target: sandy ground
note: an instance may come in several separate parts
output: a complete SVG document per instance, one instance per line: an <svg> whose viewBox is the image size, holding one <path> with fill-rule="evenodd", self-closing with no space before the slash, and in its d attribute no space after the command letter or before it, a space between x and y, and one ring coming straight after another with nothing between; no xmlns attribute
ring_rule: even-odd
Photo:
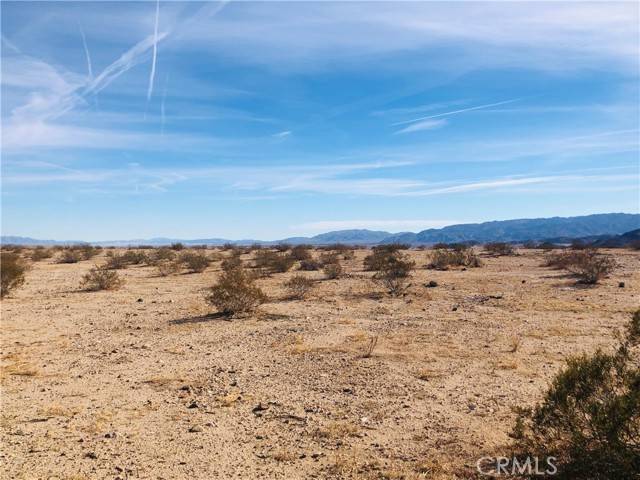
<svg viewBox="0 0 640 480"><path fill-rule="evenodd" d="M258 281L271 298L254 316L228 321L209 314L214 310L203 301L204 288L213 284L220 271L218 262L202 273L157 277L152 267L130 267L119 272L127 282L118 292L79 292L80 277L99 259L66 265L39 261L28 273L25 285L2 301L2 397L0 473L2 478L74 479L101 478L189 479L470 478L480 455L504 453L515 417L514 407L534 405L568 355L609 347L638 304L640 285L640 253L620 250L611 252L621 266L596 288L580 288L561 272L542 267L542 252L526 251L515 257L484 258L483 268L442 272L417 269L408 296L393 299L362 270L363 251L345 263L347 278L319 281L307 300L288 300L282 284L294 271ZM362 358L373 335L380 336L371 358ZM426 263L428 251L411 252L419 266ZM439 282L435 289L423 286L430 279ZM321 272L303 272L321 280Z"/></svg>

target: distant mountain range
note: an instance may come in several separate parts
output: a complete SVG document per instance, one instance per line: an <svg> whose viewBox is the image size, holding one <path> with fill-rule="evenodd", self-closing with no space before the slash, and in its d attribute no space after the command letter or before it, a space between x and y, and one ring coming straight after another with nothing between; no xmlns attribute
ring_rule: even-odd
<svg viewBox="0 0 640 480"><path fill-rule="evenodd" d="M560 217L495 221L473 224L453 225L438 229L429 229L417 233L407 232L393 234L385 231L374 231L363 229L334 231L310 237L291 237L276 241L244 240L231 240L218 238L190 239L157 238L128 240L90 242L95 245L110 246L149 245L157 246L180 242L186 245L222 245L226 243L241 245L257 243L265 245L280 243L322 245L337 243L357 245L372 245L398 242L414 245L428 245L436 243L476 242L480 243L493 242L516 242L552 240L558 243L568 243L574 239L586 239L591 238L593 242L615 241L615 237L623 234L639 236L634 231L640 229L640 214L610 213L571 217ZM11 236L2 236L0 240L1 244L50 245L86 243L81 241L40 240L27 237ZM624 238L617 241L623 242L629 239Z"/></svg>

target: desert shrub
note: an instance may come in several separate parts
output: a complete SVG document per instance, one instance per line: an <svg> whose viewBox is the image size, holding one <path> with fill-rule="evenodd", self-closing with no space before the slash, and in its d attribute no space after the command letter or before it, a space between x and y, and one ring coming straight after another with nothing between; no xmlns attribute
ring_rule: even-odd
<svg viewBox="0 0 640 480"><path fill-rule="evenodd" d="M410 274L416 264L407 256L396 250L397 251L386 251L374 276L374 279L381 283L393 295L399 295L405 291L410 277Z"/></svg>
<svg viewBox="0 0 640 480"><path fill-rule="evenodd" d="M206 298L208 302L215 306L219 311L227 315L234 315L242 313L250 312L266 301L266 296L260 288L255 283L255 279L242 268L235 268L223 272L218 281L214 286L210 288L209 293Z"/></svg>
<svg viewBox="0 0 640 480"><path fill-rule="evenodd" d="M591 251L586 250L580 252L580 256L575 263L568 267L569 271L576 275L580 283L589 284L595 284L612 272L616 265L615 261L610 257L596 254Z"/></svg>
<svg viewBox="0 0 640 480"><path fill-rule="evenodd" d="M291 249L290 255L293 259L298 261L307 260L311 258L311 254L310 249L312 248L308 245L297 245Z"/></svg>
<svg viewBox="0 0 640 480"><path fill-rule="evenodd" d="M72 247L74 250L78 251L80 255L83 260L88 260L92 258L98 254L100 250L97 248L90 245L79 245Z"/></svg>
<svg viewBox="0 0 640 480"><path fill-rule="evenodd" d="M484 247L487 252L493 255L500 256L506 256L515 255L516 253L515 248L511 244L503 242L493 242L487 243Z"/></svg>
<svg viewBox="0 0 640 480"><path fill-rule="evenodd" d="M225 271L231 270L242 266L242 261L240 257L236 255L232 255L224 258L221 264L221 268Z"/></svg>
<svg viewBox="0 0 640 480"><path fill-rule="evenodd" d="M274 246L274 249L278 252L284 253L291 249L291 245L290 245L286 243L279 243Z"/></svg>
<svg viewBox="0 0 640 480"><path fill-rule="evenodd" d="M175 251L179 251L184 249L185 247L183 243L179 242L175 242L170 245L170 248Z"/></svg>
<svg viewBox="0 0 640 480"><path fill-rule="evenodd" d="M343 271L342 266L338 263L328 263L323 266L323 272L327 279L336 279L341 276Z"/></svg>
<svg viewBox="0 0 640 480"><path fill-rule="evenodd" d="M291 255L284 253L277 253L272 251L262 250L255 253L254 264L256 268L260 268L272 273L283 273L289 270L295 262Z"/></svg>
<svg viewBox="0 0 640 480"><path fill-rule="evenodd" d="M107 261L104 267L107 269L114 270L120 269L124 269L128 266L127 257L123 254L115 253L110 251L107 255Z"/></svg>
<svg viewBox="0 0 640 480"><path fill-rule="evenodd" d="M138 265L148 263L148 257L145 252L137 250L132 249L128 249L123 255L124 261L128 264L134 265Z"/></svg>
<svg viewBox="0 0 640 480"><path fill-rule="evenodd" d="M197 252L184 252L180 257L180 261L189 271L197 273L201 273L209 266L210 262L209 258L203 253Z"/></svg>
<svg viewBox="0 0 640 480"><path fill-rule="evenodd" d="M322 264L318 261L314 259L310 258L305 260L300 261L300 265L299 269L303 271L314 271L319 270L322 266Z"/></svg>
<svg viewBox="0 0 640 480"><path fill-rule="evenodd" d="M389 250L378 248L373 248L372 253L364 257L363 263L365 270L370 271L377 271L382 267L385 262L388 255L393 254L393 250Z"/></svg>
<svg viewBox="0 0 640 480"><path fill-rule="evenodd" d="M591 355L584 355L570 358L566 366L554 379L542 402L534 408L523 411L513 432L517 456L524 459L528 456L542 458L555 457L558 471L554 478L561 480L578 480L637 479L640 471L640 348L640 309L634 315L616 351L610 354L599 350Z"/></svg>
<svg viewBox="0 0 640 480"><path fill-rule="evenodd" d="M181 269L181 265L178 261L174 260L163 260L156 263L156 270L159 276L167 276L178 273Z"/></svg>
<svg viewBox="0 0 640 480"><path fill-rule="evenodd" d="M323 266L331 264L339 263L339 257L337 253L335 252L323 252L320 256L319 260L322 265Z"/></svg>
<svg viewBox="0 0 640 480"><path fill-rule="evenodd" d="M302 275L295 275L285 282L284 285L287 290L292 298L303 299L310 291L314 285L314 281Z"/></svg>
<svg viewBox="0 0 640 480"><path fill-rule="evenodd" d="M112 290L120 288L124 282L120 277L116 271L103 267L95 266L81 278L80 288L89 291Z"/></svg>
<svg viewBox="0 0 640 480"><path fill-rule="evenodd" d="M545 258L545 265L554 268L567 270L575 275L579 279L580 283L590 284L594 284L612 272L615 267L615 262L612 258L599 254L597 250L593 249L585 249L583 250L569 250L548 254Z"/></svg>
<svg viewBox="0 0 640 480"><path fill-rule="evenodd" d="M50 250L43 247L36 247L31 253L30 257L32 261L36 262L39 261L52 257L53 254Z"/></svg>
<svg viewBox="0 0 640 480"><path fill-rule="evenodd" d="M0 292L0 297L3 297L10 292L24 283L25 275L28 268L27 266L17 253L2 252L0 256L0 275L1 279Z"/></svg>
<svg viewBox="0 0 640 480"><path fill-rule="evenodd" d="M81 252L77 250L68 248L61 251L57 259L57 263L64 264L68 264L77 263L83 259Z"/></svg>
<svg viewBox="0 0 640 480"><path fill-rule="evenodd" d="M474 267L480 267L482 264L480 260L472 248L467 247L461 250L455 249L450 250L440 249L435 250L431 253L429 263L427 264L427 268L439 270L446 270L450 267L455 266Z"/></svg>
<svg viewBox="0 0 640 480"><path fill-rule="evenodd" d="M149 264L154 265L158 265L159 263L171 261L175 260L176 256L175 252L170 249L166 247L162 247L153 251L148 260Z"/></svg>

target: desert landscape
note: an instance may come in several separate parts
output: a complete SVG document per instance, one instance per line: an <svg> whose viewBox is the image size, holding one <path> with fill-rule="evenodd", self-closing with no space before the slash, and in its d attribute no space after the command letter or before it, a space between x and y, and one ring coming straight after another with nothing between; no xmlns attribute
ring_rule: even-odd
<svg viewBox="0 0 640 480"><path fill-rule="evenodd" d="M205 256L209 260L194 273L185 268L163 269L151 259L159 249L98 249L69 263L60 263L69 251L62 248L39 257L34 250L19 249L18 255L30 261L24 283L2 299L2 431L1 477L9 479L144 479L233 478L437 479L476 478L478 458L508 453L518 408L535 406L569 356L602 348L609 352L638 304L640 288L640 250L611 248L600 253L615 260L616 268L596 285L582 285L568 272L547 266L548 251L523 248L502 254L474 247L480 267L428 268L433 249L402 249L400 256L415 266L395 291L365 265L372 248L297 249L271 254L295 256L283 273L258 267L256 259L268 249L234 248L185 249L174 254ZM224 273L239 269L247 272L266 296L258 306L243 314L223 314L205 298ZM89 291L83 278L92 267L111 263L119 283L102 291ZM313 262L339 264L339 272L308 264ZM289 280L302 276L311 280L301 288Z"/></svg>

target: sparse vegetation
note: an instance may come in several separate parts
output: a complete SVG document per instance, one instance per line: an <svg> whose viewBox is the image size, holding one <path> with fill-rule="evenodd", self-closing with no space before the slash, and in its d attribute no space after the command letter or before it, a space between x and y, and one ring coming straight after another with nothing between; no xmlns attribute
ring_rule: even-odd
<svg viewBox="0 0 640 480"><path fill-rule="evenodd" d="M306 260L301 260L299 269L303 271L315 271L319 270L322 266L320 262L314 259L311 258Z"/></svg>
<svg viewBox="0 0 640 480"><path fill-rule="evenodd" d="M184 252L180 257L180 261L190 272L199 273L203 272L209 266L210 262L209 258L204 253L191 251L192 252Z"/></svg>
<svg viewBox="0 0 640 480"><path fill-rule="evenodd" d="M23 284L25 279L25 274L27 270L27 266L17 253L2 252L0 256L0 274L1 280L0 297L3 297L16 288Z"/></svg>
<svg viewBox="0 0 640 480"><path fill-rule="evenodd" d="M482 264L480 260L472 248L466 247L465 248L445 249L435 249L431 254L427 268L439 270L447 270L451 267L461 266L466 267L480 267Z"/></svg>
<svg viewBox="0 0 640 480"><path fill-rule="evenodd" d="M329 263L323 266L323 273L327 279L336 279L341 276L343 271L342 266L338 263Z"/></svg>
<svg viewBox="0 0 640 480"><path fill-rule="evenodd" d="M511 244L503 242L492 242L491 243L487 243L484 247L486 251L490 254L497 256L508 256L516 254L515 248Z"/></svg>
<svg viewBox="0 0 640 480"><path fill-rule="evenodd" d="M548 254L545 260L545 265L554 268L563 269L567 270L576 276L580 283L589 284L595 284L614 270L616 263L611 257L600 254L596 249L584 249L582 250L569 250Z"/></svg>
<svg viewBox="0 0 640 480"><path fill-rule="evenodd" d="M314 282L313 280L302 275L299 274L292 277L283 284L289 293L290 297L296 299L304 299L314 286Z"/></svg>
<svg viewBox="0 0 640 480"><path fill-rule="evenodd" d="M565 369L555 377L542 402L532 410L524 410L514 429L517 453L523 458L534 456L539 458L556 457L558 471L554 478L566 480L621 479L637 478L640 471L640 350L640 310L635 313L615 353L605 353L600 350L591 355L583 355L570 358Z"/></svg>
<svg viewBox="0 0 640 480"><path fill-rule="evenodd" d="M160 263L175 260L176 256L175 252L170 249L166 247L162 247L153 251L148 260L149 264L153 265L157 265Z"/></svg>
<svg viewBox="0 0 640 480"><path fill-rule="evenodd" d="M271 273L283 273L289 270L295 262L291 255L284 253L278 253L267 250L261 250L256 253L254 260L255 267L263 269Z"/></svg>
<svg viewBox="0 0 640 480"><path fill-rule="evenodd" d="M30 257L32 261L37 262L46 259L51 258L53 254L52 254L51 250L47 249L43 247L36 247L31 253Z"/></svg>
<svg viewBox="0 0 640 480"><path fill-rule="evenodd" d="M80 285L81 289L89 291L112 290L120 288L124 282L117 272L104 266L101 267L95 266L86 273L82 278Z"/></svg>
<svg viewBox="0 0 640 480"><path fill-rule="evenodd" d="M170 246L171 249L177 251L183 250L185 247L183 243L179 242L174 242L176 243L172 243Z"/></svg>
<svg viewBox="0 0 640 480"><path fill-rule="evenodd" d="M311 254L310 249L312 248L308 245L297 245L291 249L290 255L294 260L299 261L307 260L311 258Z"/></svg>
<svg viewBox="0 0 640 480"><path fill-rule="evenodd" d="M397 296L401 294L406 290L411 271L413 270L415 263L407 255L402 253L398 250L380 250L377 256L375 263L377 267L374 279L380 282L392 295Z"/></svg>
<svg viewBox="0 0 640 480"><path fill-rule="evenodd" d="M156 270L159 276L167 276L178 273L180 271L181 267L180 263L175 260L164 260L156 263Z"/></svg>
<svg viewBox="0 0 640 480"><path fill-rule="evenodd" d="M242 268L234 268L223 272L215 286L211 287L207 296L207 301L219 309L219 311L230 316L250 312L266 301L266 296L263 292L255 283L255 279Z"/></svg>
<svg viewBox="0 0 640 480"><path fill-rule="evenodd" d="M61 251L57 259L57 263L64 264L70 264L77 263L83 259L81 252L74 249L68 248Z"/></svg>

